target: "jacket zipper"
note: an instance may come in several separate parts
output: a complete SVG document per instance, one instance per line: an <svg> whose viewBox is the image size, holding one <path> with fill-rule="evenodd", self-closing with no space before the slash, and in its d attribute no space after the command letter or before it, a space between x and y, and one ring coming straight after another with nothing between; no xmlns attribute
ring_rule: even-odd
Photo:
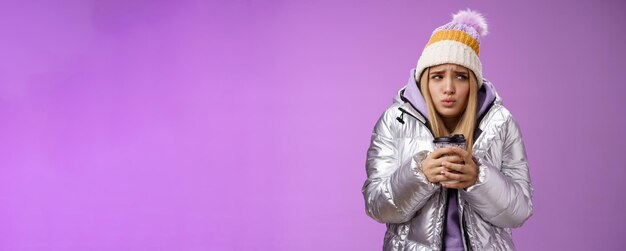
<svg viewBox="0 0 626 251"><path fill-rule="evenodd" d="M464 250L469 251L468 246L467 240L465 236L466 232L465 229L465 225L463 220L464 210L462 211L460 210L461 206L460 193L457 196L457 203L459 206L459 219L461 234ZM418 118L411 113L400 107L398 109L403 113L405 113L419 121L426 126L432 137L434 138L434 134L431 129L426 122L423 122ZM447 213L443 217L443 227L440 233L441 239L441 249L443 249L445 242L444 244L443 228L445 228L447 220ZM448 193L448 189L442 189L442 194L446 201L444 208L444 212L447 212L448 207L447 198ZM424 116L421 113L419 114ZM482 116L481 119L482 122Z"/></svg>
<svg viewBox="0 0 626 251"><path fill-rule="evenodd" d="M470 250L468 246L467 240L465 236L466 232L465 228L465 224L463 220L463 218L465 210L460 210L462 207L461 202L462 204L460 197L460 192L457 196L457 202L459 206L459 216L461 231L461 235L464 247L464 250L468 251Z"/></svg>
<svg viewBox="0 0 626 251"><path fill-rule="evenodd" d="M442 187L442 195L441 195L446 202L445 201L444 208L444 215L440 216L443 220L442 227L439 233L441 243L440 247L443 251L444 245L445 245L443 236L444 232L444 229L447 223L447 216L448 202L447 204L448 197L447 199L448 193L448 189L443 189ZM425 121L422 121L411 113L412 112L407 111L401 107L397 108L404 114L405 113L414 118L427 127L428 130L431 136L434 138L434 134L426 121L425 117L416 109L415 110L423 117ZM463 238L464 246L465 250L467 250L464 237ZM463 227L461 227L462 234L463 236Z"/></svg>
<svg viewBox="0 0 626 251"><path fill-rule="evenodd" d="M434 138L434 134L432 130L426 120L426 118L419 110L415 109L411 103L407 99L403 97L403 92L400 96L402 101L409 104L412 108L424 118L424 121L422 121L410 112L401 107L397 108L404 114L405 113L419 121L426 126L432 137ZM464 250L469 251L470 246L467 242L472 240L468 240L465 235L466 235L465 224L463 220L464 212L466 210L459 210L460 225L461 231L462 240L464 245ZM490 111L495 103L495 101L489 104L484 114L477 119L476 129L480 131L479 126L484 118ZM446 198L445 211L446 213L448 208L447 201L447 189L443 189L444 197ZM459 209L461 208L461 197L459 192L457 198L457 204L459 205ZM442 242L442 249L444 244L443 241L443 227L441 232ZM445 222L448 218L444 215L444 228L445 226ZM476 139L479 137L475 137Z"/></svg>

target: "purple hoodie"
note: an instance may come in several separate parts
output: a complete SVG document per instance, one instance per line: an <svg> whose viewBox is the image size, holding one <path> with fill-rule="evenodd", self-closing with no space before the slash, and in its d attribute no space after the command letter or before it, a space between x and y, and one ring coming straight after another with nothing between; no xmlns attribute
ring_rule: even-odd
<svg viewBox="0 0 626 251"><path fill-rule="evenodd" d="M458 202L457 204L458 191L455 189L448 189L446 225L444 229L444 250L460 251L464 250L461 233L461 225L459 221ZM419 111L428 121L429 118L428 111L426 107L425 101L418 86L415 76L415 69L411 69L411 75L404 90L403 95L415 109ZM485 79L483 79L483 84L478 93L478 118L482 117L490 106L495 100L497 95L496 94L495 89L491 83Z"/></svg>
<svg viewBox="0 0 626 251"><path fill-rule="evenodd" d="M415 78L415 69L412 69L410 76L403 95L409 101L413 107L417 110L428 120L429 118L428 111L426 107L425 101L418 86L417 81ZM483 78L483 85L478 92L478 116L476 117L481 117L487 110L490 105L496 98L496 94L495 89L491 83L487 80Z"/></svg>

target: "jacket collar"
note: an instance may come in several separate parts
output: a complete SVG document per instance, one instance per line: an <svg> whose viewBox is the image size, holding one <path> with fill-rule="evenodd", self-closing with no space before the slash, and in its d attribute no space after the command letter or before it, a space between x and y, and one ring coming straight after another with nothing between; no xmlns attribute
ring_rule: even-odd
<svg viewBox="0 0 626 251"><path fill-rule="evenodd" d="M408 80L406 86L399 90L398 93L394 99L394 102L401 103L401 107L405 112L421 121L421 122L425 124L428 119L429 121L427 107L420 90L417 85L417 81L415 77L415 69L412 69ZM485 79L483 79L483 84L478 94L478 118L482 118L493 104L501 104L501 100L492 83Z"/></svg>

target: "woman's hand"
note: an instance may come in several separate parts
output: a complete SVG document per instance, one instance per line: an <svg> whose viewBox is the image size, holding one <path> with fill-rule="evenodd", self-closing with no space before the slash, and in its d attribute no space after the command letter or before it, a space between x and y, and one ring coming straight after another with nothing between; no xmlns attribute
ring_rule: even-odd
<svg viewBox="0 0 626 251"><path fill-rule="evenodd" d="M448 180L454 180L459 182L450 184L446 183L442 183L442 186L446 188L461 189L469 187L475 184L477 180L478 176L479 169L477 165L474 161L471 154L465 150L456 146L451 148L452 153L456 155L463 160L460 162L454 163L451 161L445 161L441 164L444 168L443 176Z"/></svg>
<svg viewBox="0 0 626 251"><path fill-rule="evenodd" d="M439 148L433 152L428 155L421 163L421 169L424 174L429 182L434 183L444 182L452 180L444 175L448 170L444 167L443 163L452 163L461 164L464 160L456 154L452 148Z"/></svg>

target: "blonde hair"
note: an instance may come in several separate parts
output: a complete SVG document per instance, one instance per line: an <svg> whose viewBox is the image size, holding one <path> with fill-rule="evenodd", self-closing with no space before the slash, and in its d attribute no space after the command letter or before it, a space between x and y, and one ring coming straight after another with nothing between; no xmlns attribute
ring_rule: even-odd
<svg viewBox="0 0 626 251"><path fill-rule="evenodd" d="M463 134L467 141L467 145L466 150L471 153L474 141L473 136L477 121L477 100L478 86L476 77L472 71L468 70L470 77L469 76L470 84L468 101L465 109L451 133L446 127L443 120L439 114L435 109L430 93L428 84L429 78L430 67L425 69L420 77L420 89L427 105L430 126L435 137L439 137L448 136L452 134Z"/></svg>

